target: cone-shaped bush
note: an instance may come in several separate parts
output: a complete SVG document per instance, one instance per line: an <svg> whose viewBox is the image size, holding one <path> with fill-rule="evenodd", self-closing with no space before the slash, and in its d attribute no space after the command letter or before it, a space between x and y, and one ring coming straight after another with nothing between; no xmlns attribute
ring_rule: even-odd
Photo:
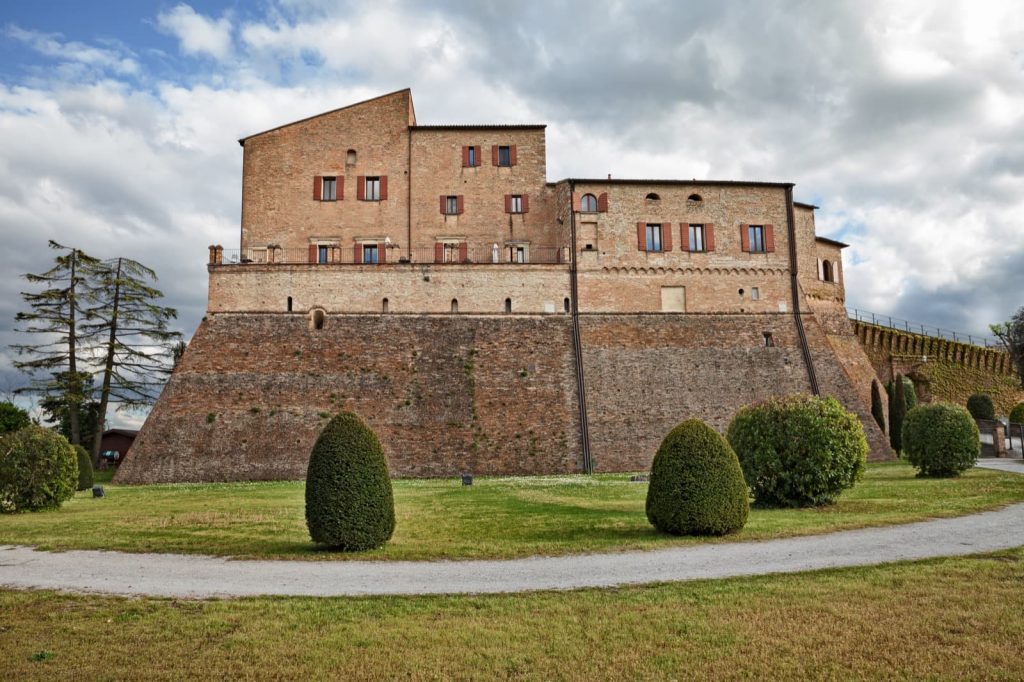
<svg viewBox="0 0 1024 682"><path fill-rule="evenodd" d="M345 551L362 551L383 545L393 534L395 519L392 487L383 450L377 436L352 412L344 412L333 418L324 428L312 450L307 473L305 494L307 527L314 542Z"/></svg>
<svg viewBox="0 0 1024 682"><path fill-rule="evenodd" d="M78 477L77 490L81 491L91 489L93 485L93 471L91 459L88 453L81 445L73 446L76 452L78 467Z"/></svg>
<svg viewBox="0 0 1024 682"><path fill-rule="evenodd" d="M969 413L960 406L942 403L917 406L908 413L903 430L903 448L908 461L919 470L919 475L923 477L948 477L957 476L974 465L980 453L980 439L978 427Z"/></svg>
<svg viewBox="0 0 1024 682"><path fill-rule="evenodd" d="M967 410L974 419L991 420L995 420L995 408L991 397L986 394L978 393L970 396L967 401Z"/></svg>
<svg viewBox="0 0 1024 682"><path fill-rule="evenodd" d="M886 426L885 423L884 410L878 381L873 379L871 385L871 409L872 415L882 432L885 433Z"/></svg>
<svg viewBox="0 0 1024 682"><path fill-rule="evenodd" d="M1011 423L1024 424L1024 402L1020 402L1009 412L1009 420Z"/></svg>
<svg viewBox="0 0 1024 682"><path fill-rule="evenodd" d="M36 426L29 426L0 437L0 511L8 512L41 510L58 507L74 495L78 474L75 450L64 437L52 430Z"/></svg>
<svg viewBox="0 0 1024 682"><path fill-rule="evenodd" d="M897 374L893 390L890 401L889 426L890 445L896 452L900 452L902 448L902 428L904 419L907 412L906 395L906 388L902 375Z"/></svg>
<svg viewBox="0 0 1024 682"><path fill-rule="evenodd" d="M739 530L746 522L749 510L748 489L736 455L722 436L698 419L690 419L675 427L664 439L653 461L646 503L647 519L661 531L677 535L720 535Z"/></svg>

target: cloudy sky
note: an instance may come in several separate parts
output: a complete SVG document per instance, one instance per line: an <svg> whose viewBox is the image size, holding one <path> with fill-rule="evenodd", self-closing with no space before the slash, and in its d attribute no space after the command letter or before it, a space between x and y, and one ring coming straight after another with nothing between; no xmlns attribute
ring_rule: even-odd
<svg viewBox="0 0 1024 682"><path fill-rule="evenodd" d="M235 140L244 135L400 88L412 87L420 122L547 122L549 180L578 175L795 181L797 200L819 204L818 232L853 244L845 253L848 305L965 332L980 333L1024 304L1024 14L1018 0L997 1L691 2L657 0L505 2L268 0L254 3L107 1L87 10L81 1L53 0L46 3L5 3L0 10L0 227L5 247L0 290L0 392L20 384L8 351L24 273L44 270L52 257L46 239L77 246L98 257L131 256L154 268L188 338L205 310L207 244L235 245L239 232L241 149Z"/></svg>

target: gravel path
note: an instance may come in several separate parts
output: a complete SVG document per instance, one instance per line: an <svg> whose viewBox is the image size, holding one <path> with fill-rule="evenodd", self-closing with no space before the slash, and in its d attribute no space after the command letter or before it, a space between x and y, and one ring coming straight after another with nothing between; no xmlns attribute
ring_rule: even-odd
<svg viewBox="0 0 1024 682"><path fill-rule="evenodd" d="M164 554L137 554L97 551L40 552L27 547L0 546L0 586L133 595L204 598L267 595L302 595L306 596L501 593L540 590L556 590L782 573L981 553L1024 546L1024 504L1015 504L1000 510L954 518L788 539L710 544L650 551L493 561L400 562L231 560L213 557ZM1024 465L990 459L981 466L1024 472Z"/></svg>

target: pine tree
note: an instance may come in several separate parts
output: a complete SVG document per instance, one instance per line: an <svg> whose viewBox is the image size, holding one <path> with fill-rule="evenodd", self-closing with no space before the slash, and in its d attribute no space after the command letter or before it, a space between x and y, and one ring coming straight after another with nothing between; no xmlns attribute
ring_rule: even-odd
<svg viewBox="0 0 1024 682"><path fill-rule="evenodd" d="M179 332L169 329L168 323L178 316L174 308L159 305L155 301L163 297L162 292L150 285L157 279L155 272L141 263L127 258L120 257L105 262L96 271L94 288L96 305L88 311L90 320L83 325L83 333L98 345L102 367L99 372L101 379L98 396L100 421L92 442L92 456L94 464L98 465L104 421L109 402L118 402L118 409L131 409L154 403L173 366L174 349L181 336Z"/></svg>
<svg viewBox="0 0 1024 682"><path fill-rule="evenodd" d="M885 432L885 426L884 411L881 396L881 392L878 381L873 379L871 386L871 411L874 418L880 429Z"/></svg>
<svg viewBox="0 0 1024 682"><path fill-rule="evenodd" d="M67 408L71 444L80 444L81 436L80 409L89 397L85 380L89 375L80 336L79 325L86 315L85 309L94 300L90 282L100 264L98 260L87 255L78 249L66 247L51 240L49 244L50 248L65 252L55 258L55 266L41 274L24 274L24 278L31 283L45 285L45 289L39 293L22 292L21 296L32 310L17 313L16 320L24 324L18 331L33 334L41 340L34 344L13 344L12 349L19 355L30 359L15 361L13 366L33 376L29 386L18 389L18 393L30 392L60 398Z"/></svg>

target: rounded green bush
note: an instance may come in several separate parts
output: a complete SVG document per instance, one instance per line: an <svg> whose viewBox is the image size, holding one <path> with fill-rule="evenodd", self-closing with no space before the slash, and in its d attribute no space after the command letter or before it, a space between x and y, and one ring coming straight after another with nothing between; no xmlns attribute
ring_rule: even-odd
<svg viewBox="0 0 1024 682"><path fill-rule="evenodd" d="M746 522L749 511L748 489L736 455L722 436L698 419L690 419L678 425L664 438L653 461L646 501L646 517L658 530L677 535L720 535L739 530Z"/></svg>
<svg viewBox="0 0 1024 682"><path fill-rule="evenodd" d="M0 435L19 430L31 424L28 412L8 401L0 402Z"/></svg>
<svg viewBox="0 0 1024 682"><path fill-rule="evenodd" d="M37 426L29 426L0 437L0 512L31 511L58 507L74 495L78 472L75 450L63 436L51 430Z"/></svg>
<svg viewBox="0 0 1024 682"><path fill-rule="evenodd" d="M991 420L995 420L995 408L991 397L986 394L978 393L970 396L967 401L967 410L974 419Z"/></svg>
<svg viewBox="0 0 1024 682"><path fill-rule="evenodd" d="M981 451L979 430L972 416L962 407L946 403L935 403L916 407L908 413L903 432L903 449L909 462L919 470L919 475L925 477L953 477L974 466Z"/></svg>
<svg viewBox="0 0 1024 682"><path fill-rule="evenodd" d="M861 423L834 398L820 398L804 395L795 395L782 398L775 398L743 408L737 412L728 428L727 440L737 454L746 482L750 487L756 505L768 507L800 507L829 504L835 501L843 490L850 488L863 475L868 447Z"/></svg>
<svg viewBox="0 0 1024 682"><path fill-rule="evenodd" d="M1020 424L1024 424L1024 402L1021 402L1012 408L1009 414L1008 418L1011 423Z"/></svg>
<svg viewBox="0 0 1024 682"><path fill-rule="evenodd" d="M383 449L376 435L352 412L343 412L335 417L325 426L313 448L308 465L305 494L307 527L314 542L345 551L361 551L381 546L391 537L395 524L392 486Z"/></svg>
<svg viewBox="0 0 1024 682"><path fill-rule="evenodd" d="M78 475L77 490L80 491L91 489L94 483L91 457L84 447L78 445L74 446L76 454L78 467Z"/></svg>

